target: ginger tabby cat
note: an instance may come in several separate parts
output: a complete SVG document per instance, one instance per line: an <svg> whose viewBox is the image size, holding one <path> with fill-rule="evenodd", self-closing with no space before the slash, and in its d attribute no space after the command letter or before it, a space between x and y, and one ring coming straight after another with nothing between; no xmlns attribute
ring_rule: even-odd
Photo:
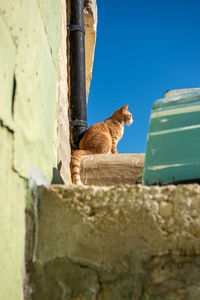
<svg viewBox="0 0 200 300"><path fill-rule="evenodd" d="M97 123L91 126L84 134L84 135L80 141L79 146L79 150L75 150L72 155L71 164L72 182L75 184L81 184L80 173L80 160L81 156L91 154L108 154L113 153L113 154L117 153L117 144L123 135L124 125L131 125L133 121L132 115L128 110L128 105L126 105L121 108L115 111L112 116L107 119L103 122Z"/></svg>

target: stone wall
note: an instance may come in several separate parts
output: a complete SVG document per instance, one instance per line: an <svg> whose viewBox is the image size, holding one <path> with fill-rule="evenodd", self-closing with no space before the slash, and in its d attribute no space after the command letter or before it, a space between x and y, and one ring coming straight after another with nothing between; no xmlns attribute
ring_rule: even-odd
<svg viewBox="0 0 200 300"><path fill-rule="evenodd" d="M200 185L186 185L159 187L146 187L139 185L103 188L91 187L79 187L51 186L38 189L37 206L34 216L36 226L33 232L32 249L29 249L28 261L33 300L63 299L112 300L195 300L200 299Z"/></svg>

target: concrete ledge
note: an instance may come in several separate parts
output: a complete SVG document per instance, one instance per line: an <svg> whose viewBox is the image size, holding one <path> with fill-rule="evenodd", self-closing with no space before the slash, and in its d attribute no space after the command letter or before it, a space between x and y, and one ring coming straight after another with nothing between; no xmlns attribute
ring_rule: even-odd
<svg viewBox="0 0 200 300"><path fill-rule="evenodd" d="M105 186L131 184L141 182L144 163L145 154L141 153L131 154L101 154L82 156L81 161L81 179L82 183L86 185Z"/></svg>
<svg viewBox="0 0 200 300"><path fill-rule="evenodd" d="M99 299L113 300L128 299L149 300L162 299L166 300L183 299L191 300L200 299L200 199L200 185L187 185L159 187L130 186L118 188L114 187L107 188L51 186L44 189L40 194L37 212L35 216L35 241L32 254L34 261L29 263L33 292L33 299ZM52 298L52 293L56 293L56 297Z"/></svg>

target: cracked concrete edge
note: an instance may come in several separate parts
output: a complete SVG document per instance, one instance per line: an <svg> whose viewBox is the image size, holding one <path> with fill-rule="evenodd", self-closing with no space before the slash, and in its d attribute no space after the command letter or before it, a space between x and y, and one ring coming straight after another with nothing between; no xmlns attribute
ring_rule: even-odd
<svg viewBox="0 0 200 300"><path fill-rule="evenodd" d="M146 187L139 185L116 187L85 187L54 185L40 189L38 201L38 239L36 247L36 261L30 264L31 281L34 295L33 300L38 299L46 300L57 287L60 299L64 294L67 299L106 299L134 299L146 300L155 299L156 295L165 300L174 299L199 299L198 285L200 270L199 266L200 258L200 186L196 184L159 187L156 186ZM188 275L185 270L192 270ZM77 276L81 276L77 281Z"/></svg>
<svg viewBox="0 0 200 300"><path fill-rule="evenodd" d="M177 255L196 255L200 254L200 186L196 184L191 185L187 185L159 187L146 187L139 185L119 187L100 188L94 187L81 187L51 186L44 188L42 197L39 201L39 242L37 248L37 260L44 263L56 257L66 256L79 258L83 261L90 262L95 262L97 266L107 265L108 269L114 267L120 256L121 262L120 271L124 268L124 254L132 252L144 252L150 255L166 255L170 253Z"/></svg>

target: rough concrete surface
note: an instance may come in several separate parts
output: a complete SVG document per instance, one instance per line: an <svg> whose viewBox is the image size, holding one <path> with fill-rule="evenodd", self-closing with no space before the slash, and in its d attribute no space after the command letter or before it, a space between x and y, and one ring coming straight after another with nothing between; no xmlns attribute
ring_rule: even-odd
<svg viewBox="0 0 200 300"><path fill-rule="evenodd" d="M146 187L139 185L103 188L91 187L82 187L50 186L41 190L35 215L35 241L29 260L29 271L32 284L32 299L91 299L122 300L127 299L150 300L180 300L184 299L191 300L200 299L200 185L186 185L159 187Z"/></svg>
<svg viewBox="0 0 200 300"><path fill-rule="evenodd" d="M131 154L126 153L124 154L98 154L82 156L81 159L81 173L80 171L81 178L81 182L86 185L105 186L128 184L141 183L144 163L145 154L141 153Z"/></svg>

